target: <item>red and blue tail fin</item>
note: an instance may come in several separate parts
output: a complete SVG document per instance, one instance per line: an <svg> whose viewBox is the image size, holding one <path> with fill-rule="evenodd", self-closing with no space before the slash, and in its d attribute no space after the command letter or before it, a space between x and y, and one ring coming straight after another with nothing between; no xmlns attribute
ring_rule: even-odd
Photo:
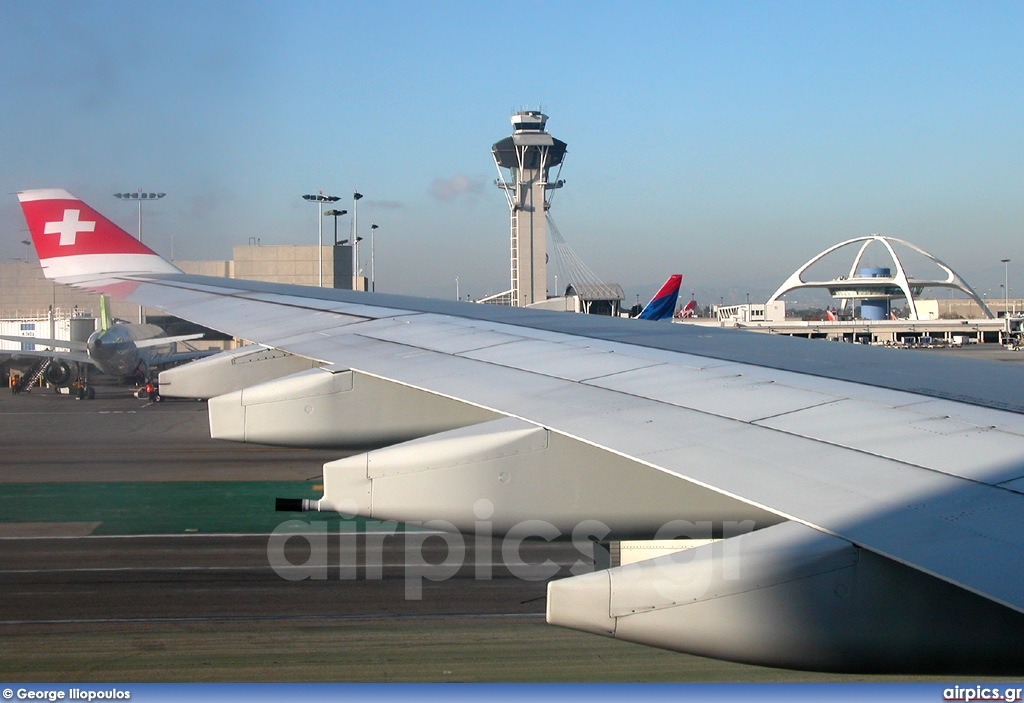
<svg viewBox="0 0 1024 703"><path fill-rule="evenodd" d="M80 199L61 189L21 191L18 195L34 245L46 278L68 282L136 275L180 273L178 269Z"/></svg>
<svg viewBox="0 0 1024 703"><path fill-rule="evenodd" d="M683 274L672 274L639 315L639 319L658 320L671 318L674 314Z"/></svg>

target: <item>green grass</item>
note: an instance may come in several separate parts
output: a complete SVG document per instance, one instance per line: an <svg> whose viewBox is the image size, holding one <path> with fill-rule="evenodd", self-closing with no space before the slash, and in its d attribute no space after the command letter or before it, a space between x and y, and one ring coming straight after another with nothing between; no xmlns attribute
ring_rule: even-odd
<svg viewBox="0 0 1024 703"><path fill-rule="evenodd" d="M275 498L319 498L322 494L319 485L304 481L175 482L50 483L0 484L0 523L43 522L101 522L94 535L176 534L188 532L211 533L268 533L285 521L296 519L312 522L327 522L329 530L373 529L375 523L359 519L342 521L335 514L275 512Z"/></svg>

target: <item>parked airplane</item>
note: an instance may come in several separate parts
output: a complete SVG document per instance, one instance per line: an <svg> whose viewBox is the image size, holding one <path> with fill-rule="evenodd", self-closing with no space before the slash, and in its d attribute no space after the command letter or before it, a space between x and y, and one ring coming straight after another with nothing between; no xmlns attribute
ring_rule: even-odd
<svg viewBox="0 0 1024 703"><path fill-rule="evenodd" d="M638 316L639 319L658 320L668 319L673 316L678 299L678 295L682 279L682 274L672 274Z"/></svg>
<svg viewBox="0 0 1024 703"><path fill-rule="evenodd" d="M245 388L246 364L196 362L218 376L230 367L237 389L209 400L211 434L217 438L292 446L383 447L324 465L324 496L300 507L473 533L482 523L493 536L610 540L708 536L713 542L685 552L549 582L547 621L608 637L740 662L825 671L1008 675L1024 674L1024 367L1013 365L684 325L643 325L632 321L407 297L185 275L94 210L64 190L32 190L18 196L47 277L121 297L324 365Z"/></svg>
<svg viewBox="0 0 1024 703"><path fill-rule="evenodd" d="M93 332L86 342L26 336L0 335L1 340L51 347L49 350L13 350L9 352L14 358L25 357L45 360L30 372L55 387L69 387L76 390L79 398L94 399L96 390L89 384L89 369L93 367L110 376L125 379L139 377L152 388L157 371L170 366L212 354L207 351L172 352L168 349L172 344L202 338L202 333L167 337L158 326L149 324L111 323L107 311L105 298L101 297L101 329ZM158 400L160 396L155 389L150 394L152 398Z"/></svg>

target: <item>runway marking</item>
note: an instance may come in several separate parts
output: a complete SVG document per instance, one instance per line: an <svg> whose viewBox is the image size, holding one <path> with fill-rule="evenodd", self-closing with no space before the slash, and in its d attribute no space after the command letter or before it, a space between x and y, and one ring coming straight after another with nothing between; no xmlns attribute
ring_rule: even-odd
<svg viewBox="0 0 1024 703"><path fill-rule="evenodd" d="M169 452L186 454L191 453L222 453L226 451L239 452L249 454L257 454L277 452L294 452L299 453L303 452L320 451L301 448L278 447L272 448L238 447L227 447L204 449L182 449L178 448L162 449L128 448L115 447L110 449L102 450L91 450L95 453L104 452L117 454L144 453L169 453ZM53 449L47 448L47 454L71 454L82 455L81 449ZM4 454L39 454L38 449L15 449L6 450Z"/></svg>
<svg viewBox="0 0 1024 703"><path fill-rule="evenodd" d="M530 612L528 613L463 613L441 614L374 614L352 615L288 615L266 616L201 616L179 617L123 618L74 619L46 620L22 620L0 621L0 626L34 625L105 624L197 622L244 622L310 620L325 621L388 620L406 620L496 618L530 618L545 617L545 612Z"/></svg>
<svg viewBox="0 0 1024 703"><path fill-rule="evenodd" d="M60 540L83 539L97 540L104 539L118 540L129 539L198 538L270 538L274 533L170 533L164 534L156 533L154 534L120 535L39 536L0 536L0 541L33 540ZM396 537L406 534L427 535L427 536L452 534L441 531L411 531L407 532L384 533L389 536ZM343 535L347 536L363 534L381 534L377 531L348 531L328 532L329 536ZM323 536L323 532L297 532L288 532L287 537L296 536ZM285 533L276 533L279 538Z"/></svg>
<svg viewBox="0 0 1024 703"><path fill-rule="evenodd" d="M83 567L40 569L8 569L0 570L0 576L5 575L76 573L160 572L214 572L267 571L274 572L293 569L308 570L312 568L304 564L297 565L284 565L276 567L259 565L245 566L162 566L140 567ZM546 564L535 564L523 562L514 562L510 564L505 562L494 562L483 564L476 562L467 562L463 567L479 566L491 568L502 568L513 567L523 569L546 567ZM408 567L407 562L393 562L378 565L382 568L394 569ZM548 560L560 568L573 566L576 562L560 562ZM352 564L328 564L327 569L336 569L343 565L351 568ZM425 566L441 566L438 564L428 564Z"/></svg>

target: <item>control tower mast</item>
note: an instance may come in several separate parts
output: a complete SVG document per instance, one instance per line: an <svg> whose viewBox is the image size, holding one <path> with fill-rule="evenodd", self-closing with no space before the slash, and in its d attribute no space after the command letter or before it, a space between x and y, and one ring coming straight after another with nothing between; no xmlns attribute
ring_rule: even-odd
<svg viewBox="0 0 1024 703"><path fill-rule="evenodd" d="M556 166L560 167L565 155L567 144L553 137L545 131L547 116L538 111L522 111L511 116L514 134L492 145L492 153L499 176L496 185L505 192L510 210L511 268L511 289L508 299L509 305L524 307L547 299L546 211L550 206L549 199L550 191L562 187L563 180L549 181L549 170ZM506 169L510 175L507 180L502 169Z"/></svg>

